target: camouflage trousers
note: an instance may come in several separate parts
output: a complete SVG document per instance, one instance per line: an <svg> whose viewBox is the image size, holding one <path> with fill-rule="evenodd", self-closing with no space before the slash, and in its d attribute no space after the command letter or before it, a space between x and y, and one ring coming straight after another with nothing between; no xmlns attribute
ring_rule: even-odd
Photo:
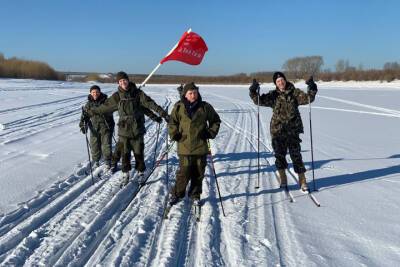
<svg viewBox="0 0 400 267"><path fill-rule="evenodd" d="M301 140L298 135L283 135L272 138L272 145L274 152L276 158L275 163L277 169L287 169L288 165L286 158L287 151L289 151L289 154L293 163L294 171L297 173L302 173L306 172L306 170L302 159L301 150L301 145L300 147Z"/></svg>
<svg viewBox="0 0 400 267"><path fill-rule="evenodd" d="M105 161L111 161L111 145L112 141L111 132L107 130L101 130L100 132L96 131L97 132L90 132L90 144L92 159L95 161L99 161L102 155Z"/></svg>
<svg viewBox="0 0 400 267"><path fill-rule="evenodd" d="M171 192L175 196L178 198L182 198L185 196L186 188L190 180L190 186L188 194L192 199L199 199L202 192L202 182L204 177L205 169L207 162L207 155L193 156L187 156L179 155L179 169L176 175L176 183Z"/></svg>
<svg viewBox="0 0 400 267"><path fill-rule="evenodd" d="M146 169L144 158L144 139L143 135L139 135L141 136L135 138L123 137L120 136L113 155L113 164L116 164L119 160L122 155L122 171L127 172L132 169L131 164L131 152L133 152L135 159L135 170L142 172Z"/></svg>

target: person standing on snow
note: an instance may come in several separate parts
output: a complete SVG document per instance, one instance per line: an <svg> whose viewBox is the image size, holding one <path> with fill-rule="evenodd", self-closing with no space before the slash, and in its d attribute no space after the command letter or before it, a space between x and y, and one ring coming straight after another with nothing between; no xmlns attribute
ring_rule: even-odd
<svg viewBox="0 0 400 267"><path fill-rule="evenodd" d="M219 116L210 104L202 100L201 96L198 91L200 89L192 82L184 86L182 91L181 100L175 103L168 126L168 131L171 138L177 142L177 153L179 157L179 171L176 177L176 183L171 192L169 204L173 205L185 196L186 188L190 180L189 196L193 199L195 205L200 205L200 196L202 192L202 183L207 163L207 154L209 153L207 139L214 139L218 133L221 121Z"/></svg>
<svg viewBox="0 0 400 267"><path fill-rule="evenodd" d="M112 155L112 171L114 174L117 170L117 165L119 161L121 158L123 150L123 143L119 140L118 140L114 151ZM150 110L146 108L143 107L143 113L152 120L158 123L160 123L162 122L162 118L158 116Z"/></svg>
<svg viewBox="0 0 400 267"><path fill-rule="evenodd" d="M145 131L143 111L143 107L152 110L156 112L168 122L169 117L168 113L140 89L136 87L135 83L129 81L129 76L123 71L117 73L116 78L118 85L118 91L113 94L105 103L98 107L92 108L88 110L89 115L102 114L117 111L119 115L118 130L119 139L123 147L122 166L123 178L122 185L126 185L130 180L129 172L131 169L131 165L130 161L131 157L131 151L133 151L135 159L135 168L138 173L138 182L141 183L145 180L144 173L146 168L144 160L144 137Z"/></svg>
<svg viewBox="0 0 400 267"><path fill-rule="evenodd" d="M101 156L103 156L105 162L106 170L110 169L111 165L111 152L112 136L114 129L115 124L112 113L107 113L95 115L89 118L85 112L82 113L79 125L82 133L86 134L88 127L90 130L90 143L92 158L95 162L95 166L98 167ZM90 86L90 93L88 96L88 101L83 109L85 110L100 106L105 102L107 98L106 94L102 93L100 87L96 85Z"/></svg>
<svg viewBox="0 0 400 267"><path fill-rule="evenodd" d="M288 150L294 166L294 171L298 174L300 187L302 191L308 191L305 174L306 170L302 158L299 134L304 132L302 121L298 107L300 105L305 105L314 101L317 91L317 86L314 81L312 76L307 80L308 90L306 93L295 87L292 83L288 82L285 76L282 72L275 72L273 75L273 81L277 88L270 91L266 94L259 95L259 83L254 79L250 88L250 97L257 106L259 98L259 105L273 108L273 113L270 124L270 132L272 140L272 145L276 159L275 164L279 174L280 182L280 188L287 187L287 178L285 170L288 166L286 159L286 155Z"/></svg>

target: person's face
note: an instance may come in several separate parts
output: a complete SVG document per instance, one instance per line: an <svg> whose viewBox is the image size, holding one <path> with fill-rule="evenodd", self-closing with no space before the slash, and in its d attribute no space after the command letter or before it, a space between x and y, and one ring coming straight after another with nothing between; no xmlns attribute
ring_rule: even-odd
<svg viewBox="0 0 400 267"><path fill-rule="evenodd" d="M90 91L90 94L94 100L97 100L100 95L100 91L96 89L94 89Z"/></svg>
<svg viewBox="0 0 400 267"><path fill-rule="evenodd" d="M126 79L120 79L118 82L119 86L124 90L127 90L128 89L129 81Z"/></svg>
<svg viewBox="0 0 400 267"><path fill-rule="evenodd" d="M190 103L191 103L195 102L198 98L198 91L196 90L190 90L186 92L185 97Z"/></svg>
<svg viewBox="0 0 400 267"><path fill-rule="evenodd" d="M281 77L276 80L276 85L280 91L284 91L286 86L286 82L284 78Z"/></svg>

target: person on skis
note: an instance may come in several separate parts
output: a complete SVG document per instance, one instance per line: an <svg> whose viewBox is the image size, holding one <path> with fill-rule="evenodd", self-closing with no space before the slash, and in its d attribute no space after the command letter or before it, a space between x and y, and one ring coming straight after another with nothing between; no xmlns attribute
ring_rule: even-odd
<svg viewBox="0 0 400 267"><path fill-rule="evenodd" d="M112 171L114 174L117 170L118 169L117 165L121 158L123 150L123 143L119 140L118 140L113 153L112 156L112 163L111 161L112 167ZM158 116L150 110L148 109L143 107L143 113L152 120L157 123L161 123L162 122L162 118Z"/></svg>
<svg viewBox="0 0 400 267"><path fill-rule="evenodd" d="M89 117L84 110L90 109L101 105L105 102L107 98L106 94L102 93L100 87L96 85L90 86L90 93L88 96L88 100L86 104L82 113L79 125L80 129L83 134L86 134L87 130L90 129L90 145L92 158L95 163L95 167L98 167L102 155L105 163L105 165L107 170L109 170L111 166L111 157L112 149L111 151L112 137L115 123L113 117L112 113L97 114L89 118Z"/></svg>
<svg viewBox="0 0 400 267"><path fill-rule="evenodd" d="M194 205L200 205L200 198L202 191L202 183L207 163L207 156L209 152L207 141L209 139L214 139L218 133L221 121L219 116L212 106L212 105L204 101L199 93L199 89L193 82L185 85L182 90L181 98L174 106L171 112L171 117L168 126L169 137L177 142L177 153L179 157L179 170L176 177L176 183L170 193L170 199L169 204L172 206L184 197L187 186L190 180L190 186L188 194L193 201Z"/></svg>
<svg viewBox="0 0 400 267"><path fill-rule="evenodd" d="M270 131L275 158L275 164L279 175L281 188L287 187L287 178L285 170L289 166L285 158L288 150L293 163L294 171L298 174L300 187L302 191L308 191L308 188L305 174L306 170L302 159L300 142L301 144L300 133L304 133L302 121L298 107L300 105L305 105L314 101L316 94L318 90L312 76L306 81L308 88L307 94L290 83L282 72L275 72L273 75L273 81L276 86L275 90L271 90L266 94L259 95L259 83L254 79L250 88L250 97L257 106L259 100L259 105L273 108L273 113L270 124Z"/></svg>
<svg viewBox="0 0 400 267"><path fill-rule="evenodd" d="M145 128L144 123L143 108L147 108L154 111L167 121L168 121L169 117L168 113L151 98L140 89L136 87L135 83L129 81L129 76L123 71L117 73L116 78L119 86L117 91L100 106L92 108L88 110L89 115L102 114L117 111L119 115L118 128L119 141L122 143L123 150L122 155L122 168L123 176L122 185L126 185L129 181L130 177L129 172L131 169L131 165L130 161L131 157L131 152L132 150L135 158L135 169L138 174L138 182L142 184L145 178L144 172L146 168L144 160L144 140Z"/></svg>

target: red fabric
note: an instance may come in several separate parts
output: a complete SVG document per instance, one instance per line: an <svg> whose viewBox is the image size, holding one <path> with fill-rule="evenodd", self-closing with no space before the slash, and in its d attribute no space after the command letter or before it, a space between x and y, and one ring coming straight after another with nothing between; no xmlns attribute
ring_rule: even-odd
<svg viewBox="0 0 400 267"><path fill-rule="evenodd" d="M186 31L182 36L176 48L168 55L159 62L162 64L167 61L172 60L180 61L192 65L196 65L200 64L203 58L205 53L208 49L206 44L202 38L197 34L193 32L187 33Z"/></svg>

